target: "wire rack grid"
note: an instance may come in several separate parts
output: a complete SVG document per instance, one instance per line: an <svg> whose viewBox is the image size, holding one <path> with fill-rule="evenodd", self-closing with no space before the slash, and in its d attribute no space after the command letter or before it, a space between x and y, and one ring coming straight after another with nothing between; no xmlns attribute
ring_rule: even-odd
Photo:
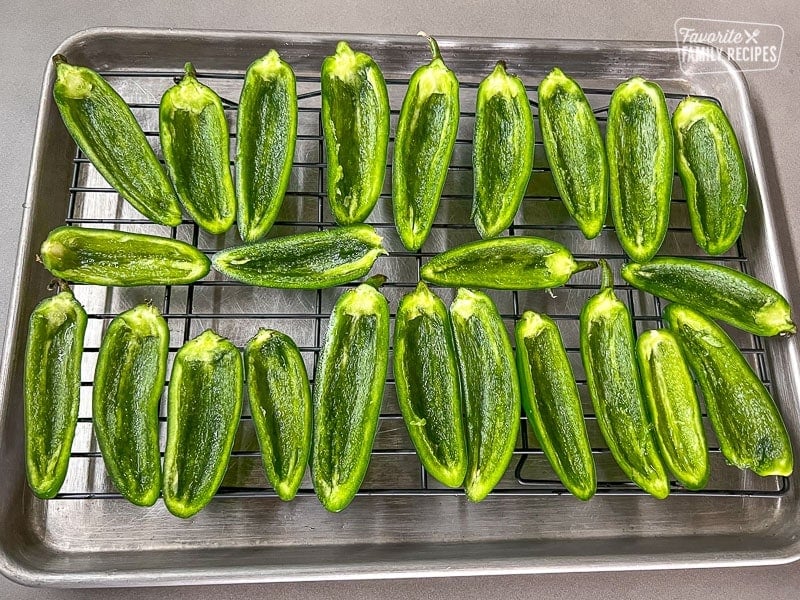
<svg viewBox="0 0 800 600"><path fill-rule="evenodd" d="M91 320L85 349L79 429L73 449L68 479L57 500L120 498L107 476L91 428L90 400L94 364L103 330L115 315L147 298L159 304L171 330L170 361L182 344L209 326L232 339L240 348L259 326L272 326L294 336L311 374L320 350L332 305L342 288L301 292L251 288L214 274L192 285L128 289L75 285L76 296L85 304ZM373 270L390 276L383 289L394 310L400 297L417 285L420 267L432 256L449 247L478 237L468 215L472 197L471 134L476 83L461 83L461 125L438 216L430 238L421 251L408 253L400 244L391 217L391 147L384 192L369 221L383 235L390 255L380 258ZM559 323L580 391L598 471L598 495L640 495L645 493L627 480L615 464L597 428L579 356L577 325L581 305L599 288L598 272L583 272L554 292L491 292L509 329L526 308L547 313ZM319 106L319 77L297 77L300 120L292 182L271 236L335 227L325 196L326 167ZM154 226L118 197L79 150L75 152L65 223L74 226L101 227L161 234L190 242L209 255L221 248L238 243L235 231L221 237L208 236L187 218L176 228ZM538 235L564 242L578 258L606 258L616 268L626 259L608 222L599 239L587 242L565 212L553 184L539 135L535 86L527 86L537 126L534 168L526 196L508 235ZM371 465L359 495L420 495L463 494L439 485L419 463L397 407L390 370ZM521 432L509 471L492 494L558 496L568 494L549 466L523 414ZM672 495L775 497L788 493L788 477L759 478L725 464L704 413L704 420L711 447L712 477L705 491L691 492L671 481ZM259 452L249 414L245 409L226 478L217 496L277 498L261 471ZM127 100L159 155L157 123L158 97L180 74L124 70L103 73ZM709 261L692 240L680 183L676 178L670 230L661 254L678 254ZM618 281L617 293L630 309L638 333L661 325L661 301ZM235 121L237 90L241 88L243 74L198 73L200 78L221 94L231 126L231 145L235 148ZM729 330L760 378L771 389L769 360L761 338ZM603 129L611 89L585 89ZM740 241L729 253L713 261L747 272L748 260ZM394 129L407 79L388 79ZM308 473L298 495L313 496ZM671 109L683 95L666 93ZM165 426L164 394L161 411L162 445ZM436 289L446 301L452 298L452 290Z"/></svg>

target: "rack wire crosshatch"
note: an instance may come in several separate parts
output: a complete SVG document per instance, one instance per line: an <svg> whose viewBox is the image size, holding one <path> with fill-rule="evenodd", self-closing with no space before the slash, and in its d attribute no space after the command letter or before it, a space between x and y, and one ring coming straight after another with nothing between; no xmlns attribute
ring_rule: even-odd
<svg viewBox="0 0 800 600"><path fill-rule="evenodd" d="M312 374L324 335L328 315L341 288L305 292L249 288L212 272L206 279L191 285L124 289L110 287L99 303L97 286L74 285L77 298L85 302L90 319L83 371L81 412L67 482L56 500L121 499L105 475L102 460L91 431L90 403L93 368L103 329L116 314L148 298L162 309L171 329L170 357L189 339L210 326L240 346L261 326L272 326L294 336ZM383 288L392 306L417 283L420 268L429 257L453 245L478 238L468 212L471 199L471 135L476 84L462 82L460 131L436 223L423 251L407 252L397 238L391 216L391 147L384 192L369 221L383 236L390 255L380 258L371 272L385 274L390 278ZM579 273L565 287L547 292L492 292L509 330L522 311L529 309L545 312L559 323L580 389L598 471L598 495L640 495L645 493L623 477L598 432L578 355L577 322L582 303L599 288L598 271ZM319 78L297 77L300 119L292 181L277 222L269 236L335 227L326 202L324 150L319 111ZM172 228L153 225L118 197L79 150L75 152L65 223L74 226L107 227L165 235L190 242L209 255L221 248L240 243L235 230L217 238L205 234L189 219ZM550 177L538 129L535 99L530 99L537 125L534 168L528 191L509 235L542 235L565 243L580 258L606 257L617 270L625 259L608 222L598 240L586 241L565 212ZM464 494L459 490L446 489L429 477L417 459L396 404L390 370L371 466L359 495L407 496ZM523 416L523 426L509 471L492 495L568 495L552 471ZM713 474L706 490L690 493L673 481L670 494L700 496L782 497L790 490L788 477L758 478L725 465L707 421ZM128 102L158 153L157 100L179 73L114 70L102 72ZM248 413L245 409L226 478L217 497L275 497L261 470L260 455ZM679 182L676 178L670 231L660 254L678 254L711 261L693 242ZM619 281L615 289L631 310L637 332L660 326L661 302ZM200 72L198 76L222 96L231 129L232 157L235 150L235 109L243 74ZM731 332L766 386L771 389L769 358L759 337ZM585 91L604 130L608 99L613 89L589 88ZM392 109L392 133L407 83L406 79L387 79ZM747 272L748 260L740 240L730 252L713 260ZM313 496L308 474L298 496ZM683 94L666 93L671 110ZM165 424L163 395L161 408L162 448ZM439 288L437 292L448 302L453 292ZM535 98L536 87L528 85L529 94Z"/></svg>

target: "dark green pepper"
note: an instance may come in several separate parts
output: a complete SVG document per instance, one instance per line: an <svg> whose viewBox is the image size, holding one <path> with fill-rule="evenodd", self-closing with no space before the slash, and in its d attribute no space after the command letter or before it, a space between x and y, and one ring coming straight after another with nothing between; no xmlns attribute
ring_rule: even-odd
<svg viewBox="0 0 800 600"><path fill-rule="evenodd" d="M179 83L166 91L161 100L159 112L159 127L162 150L168 170L182 204L198 225L210 233L219 234L226 232L233 224L236 217L236 200L229 158L229 130L221 99L214 91L199 82L193 64L186 63L184 76Z"/></svg>
<svg viewBox="0 0 800 600"><path fill-rule="evenodd" d="M322 505L331 512L339 512L348 506L358 491L367 469L379 419L388 361L389 337L389 309L385 297L370 284L361 284L356 288L344 292L337 301L330 318L327 335L316 367L313 397L313 419L312 472L315 491Z"/></svg>
<svg viewBox="0 0 800 600"><path fill-rule="evenodd" d="M638 337L636 348L644 394L653 424L653 429L664 461L679 482L692 491L702 489L706 485L710 471L706 439L701 417L700 405L695 392L695 386L677 341L669 330L648 330Z"/></svg>
<svg viewBox="0 0 800 600"><path fill-rule="evenodd" d="M681 101L673 114L672 121L675 139L677 167L685 191L692 231L699 246L712 255L722 254L736 242L742 230L748 196L748 180L743 158L736 136L722 108L714 101L690 96Z"/></svg>
<svg viewBox="0 0 800 600"><path fill-rule="evenodd" d="M275 238L263 242L226 249L214 255L213 262L214 268L231 278L251 285L277 288L310 289L328 288L352 281L363 276L369 271L377 257L387 253L382 244L382 239L371 225L362 224L335 228L319 232L313 232Z"/></svg>
<svg viewBox="0 0 800 600"><path fill-rule="evenodd" d="M257 241L267 233L276 219L289 184L296 142L298 114L295 73L274 49L266 55L255 61L248 67L238 106L236 168L237 210L237 220L240 237L247 242Z"/></svg>
<svg viewBox="0 0 800 600"><path fill-rule="evenodd" d="M670 490L668 476L660 456L643 396L634 349L634 335L631 317L626 305L617 298L613 289L613 275L606 261L601 261L603 274L601 290L586 302L580 316L580 348L588 386L598 424L611 452L622 471L644 490L659 499L667 498Z"/></svg>
<svg viewBox="0 0 800 600"><path fill-rule="evenodd" d="M472 242L453 248L434 257L421 268L421 278L431 283L449 287L469 286L496 289L514 290L527 289L547 289L564 285L575 273L596 267L597 263L593 261L576 261L568 249L559 243L551 240L530 236L514 236Z"/></svg>
<svg viewBox="0 0 800 600"><path fill-rule="evenodd" d="M450 307L450 311L464 407L468 464L464 485L467 498L474 502L480 502L490 493L503 477L512 458L519 431L521 412L521 401L519 383L513 352L506 328L493 301L484 293L460 288Z"/></svg>
<svg viewBox="0 0 800 600"><path fill-rule="evenodd" d="M112 320L105 334L99 351L94 379L92 412L94 429L105 467L118 491L131 502L140 506L152 506L159 497L161 489L161 460L159 446L159 402L164 390L169 344L169 327L155 306L145 304L124 312Z"/></svg>
<svg viewBox="0 0 800 600"><path fill-rule="evenodd" d="M381 70L370 55L360 52L354 52L346 42L342 41L337 45L335 54L327 57L323 62L321 74L321 116L327 156L328 198L336 223L346 225L363 222L373 210L382 190L386 169L390 112L387 88Z"/></svg>
<svg viewBox="0 0 800 600"><path fill-rule="evenodd" d="M304 476L310 450L312 430L312 411L311 392L305 365L297 347L291 338L280 332L262 328L246 345L244 356L251 414L261 450L263 465L268 479L282 500L289 501L295 496Z"/></svg>
<svg viewBox="0 0 800 600"><path fill-rule="evenodd" d="M111 230L65 226L52 230L40 248L40 257L43 264L54 276L73 282L108 286L177 285L192 283L205 276L210 268L210 261L204 254L189 244L169 238Z"/></svg>
<svg viewBox="0 0 800 600"><path fill-rule="evenodd" d="M491 74L482 81L477 92L473 144L474 201L471 215L482 238L497 236L512 223L524 196L532 172L535 134L531 109L525 86L518 77L507 73L504 63L500 60Z"/></svg>
<svg viewBox="0 0 800 600"><path fill-rule="evenodd" d="M429 234L437 212L457 134L459 117L459 85L456 76L443 62L438 46L433 38L428 37L433 57L430 63L419 68L412 75L400 112L394 146L392 196L395 223L401 240L408 250L415 251L421 248Z"/></svg>
<svg viewBox="0 0 800 600"><path fill-rule="evenodd" d="M671 193L674 173L673 160L673 137L669 113L663 92L659 85L638 76L620 84L614 91L609 106L606 141L610 181L610 205L619 242L626 253L636 262L646 262L655 255L665 238L669 222Z"/></svg>
<svg viewBox="0 0 800 600"><path fill-rule="evenodd" d="M720 450L728 462L742 469L749 469L761 476L777 475L788 476L793 472L793 455L789 436L777 406L765 387L734 343L718 325L700 313L684 305L670 304L665 309L664 316L669 328L673 331L702 390L709 418L720 445Z"/></svg>
<svg viewBox="0 0 800 600"><path fill-rule="evenodd" d="M35 308L30 318L25 360L24 390L25 438L26 469L29 485L39 498L52 498L59 492L67 473L72 443L77 423L80 398L81 363L87 319L86 312L70 291L66 289L55 296L44 300Z"/></svg>
<svg viewBox="0 0 800 600"><path fill-rule="evenodd" d="M629 263L623 266L621 273L623 278L635 287L668 300L681 303L754 334L764 336L795 333L796 328L791 316L791 308L787 300L778 292L755 278L735 270L708 262L682 258L665 257L655 259L645 264Z"/></svg>
<svg viewBox="0 0 800 600"><path fill-rule="evenodd" d="M400 303L395 321L394 342L394 371L397 399L410 436L421 462L429 474L448 487L459 487L463 483L467 468L467 456L461 410L458 373L450 321L446 307L440 298L430 291L423 282L419 282L416 290L404 296Z"/></svg>
<svg viewBox="0 0 800 600"><path fill-rule="evenodd" d="M597 486L595 465L585 423L580 399L570 363L558 328L551 318L527 310L516 325L516 355L522 393L522 403L537 439L556 474L569 491L582 500L589 500L594 494Z"/></svg>
<svg viewBox="0 0 800 600"><path fill-rule="evenodd" d="M540 84L538 90L539 118L544 146L554 181L565 207L587 239L592 239L598 236L605 222L608 203L608 165L602 136L593 110L580 86L558 68L554 68Z"/></svg>
<svg viewBox="0 0 800 600"><path fill-rule="evenodd" d="M110 185L137 210L154 222L171 226L180 224L182 216L179 202L170 182L145 136L140 125L123 99L99 74L88 68L69 65L63 56L57 55L52 58L57 70L53 94L65 125L79 147Z"/></svg>
<svg viewBox="0 0 800 600"><path fill-rule="evenodd" d="M229 341L209 329L183 345L175 357L169 383L167 422L167 436L163 476L163 496L166 507L175 516L189 518L204 508L212 499L221 483L226 471L241 413L243 380L242 358L238 349Z"/></svg>

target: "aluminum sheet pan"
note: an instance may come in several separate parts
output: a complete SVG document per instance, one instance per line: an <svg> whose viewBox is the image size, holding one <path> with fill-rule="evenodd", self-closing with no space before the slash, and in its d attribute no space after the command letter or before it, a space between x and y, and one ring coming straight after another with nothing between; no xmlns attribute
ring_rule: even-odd
<svg viewBox="0 0 800 600"><path fill-rule="evenodd" d="M47 292L50 277L34 257L48 230L65 223L169 235L192 242L207 252L237 243L235 231L219 238L201 233L189 219L174 229L151 225L115 194L76 148L61 122L50 93L54 75L50 66L44 81L0 381L0 572L29 586L110 586L466 575L783 563L798 558L798 478L760 478L727 466L716 448L712 452L712 478L706 491L692 494L676 486L669 500L655 501L626 481L607 451L593 419L577 351L577 313L598 285L598 272L583 272L552 296L542 292L492 293L510 328L519 312L529 308L550 313L559 323L579 380L601 483L596 498L583 503L564 493L525 422L514 461L497 490L480 505L469 504L461 493L439 487L420 467L399 416L390 374L375 451L361 494L342 514L327 514L313 495L308 477L297 499L287 504L277 499L263 476L249 415L244 415L228 473L218 496L203 512L186 521L171 517L162 504L139 509L119 498L107 478L91 428L91 380L102 331L114 315L148 298L166 313L172 334L171 357L184 341L211 326L241 346L261 326L273 326L293 335L312 370L332 305L342 288L318 292L265 290L234 284L215 274L194 285L129 289L74 286L90 315L84 363L82 405L68 478L57 500L38 501L26 487L23 455L22 366L28 315ZM416 283L419 267L434 253L478 236L468 219L472 192L471 137L476 86L500 58L526 82L535 114L536 84L555 65L583 84L603 126L610 92L621 81L638 73L662 84L672 109L685 93L711 96L724 106L742 143L751 183L749 209L742 241L718 261L756 275L787 294L787 276L796 281L797 265L782 253L776 226L783 219L771 202L744 77L734 64L721 56L713 74L681 70L678 50L672 43L438 38L444 58L461 80L462 119L455 154L434 230L421 253L405 253L392 227L389 176L379 205L370 218L392 251L373 270L390 276L385 291L392 307ZM385 72L393 111L392 132L409 73L429 58L427 42L414 36L347 35L122 29L96 29L76 34L57 50L74 62L100 70L129 103L158 151L156 105L186 60L193 60L202 79L230 103L227 112L231 126L246 65L274 46L296 71L300 96L300 134L289 193L272 236L333 226L325 197L323 141L319 129L319 66L340 38L373 55ZM537 141L534 174L511 235L542 235L564 242L580 257L606 256L616 269L625 259L609 224L597 240L585 241L558 201L541 144ZM799 448L797 339L762 340L738 333L735 338L776 398L795 444ZM692 239L679 183L675 189L670 231L661 253L703 256ZM651 297L620 284L618 295L631 306L638 332L658 325L661 305ZM447 301L453 293L439 290Z"/></svg>

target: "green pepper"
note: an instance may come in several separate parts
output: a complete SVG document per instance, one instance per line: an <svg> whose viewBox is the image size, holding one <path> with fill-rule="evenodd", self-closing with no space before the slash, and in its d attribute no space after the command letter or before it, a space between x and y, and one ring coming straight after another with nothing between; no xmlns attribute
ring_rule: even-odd
<svg viewBox="0 0 800 600"><path fill-rule="evenodd" d="M363 276L369 271L377 257L387 253L382 244L382 239L371 225L361 224L270 239L263 242L226 249L215 254L213 258L214 268L231 278L251 285L277 288L310 289L328 288L352 281Z"/></svg>
<svg viewBox="0 0 800 600"><path fill-rule="evenodd" d="M568 490L582 500L589 500L594 494L597 486L595 465L585 423L580 399L570 363L557 326L549 317L530 311L525 311L516 326L516 355L522 393L522 403L537 439L554 471Z"/></svg>
<svg viewBox="0 0 800 600"><path fill-rule="evenodd" d="M221 99L213 90L199 82L193 64L186 62L184 75L180 82L166 91L162 97L159 110L159 128L162 150L168 170L182 204L198 225L210 233L219 234L226 232L233 224L236 217L236 199L229 158L229 130Z"/></svg>
<svg viewBox="0 0 800 600"><path fill-rule="evenodd" d="M73 282L108 286L177 285L192 283L205 276L210 268L210 261L204 254L189 244L169 238L111 230L66 226L52 230L40 248L40 257L43 264L54 276Z"/></svg>
<svg viewBox="0 0 800 600"><path fill-rule="evenodd" d="M80 399L81 363L87 319L86 312L70 291L66 289L58 294L39 303L31 315L25 358L24 389L25 441L26 469L29 485L39 498L52 498L59 492L67 473L72 443L77 423Z"/></svg>
<svg viewBox="0 0 800 600"><path fill-rule="evenodd" d="M467 498L474 502L480 502L491 492L503 477L512 458L518 436L521 413L521 397L513 350L504 324L493 301L484 293L460 288L450 307L450 311L461 384L465 420L468 464L464 485Z"/></svg>
<svg viewBox="0 0 800 600"><path fill-rule="evenodd" d="M532 172L535 134L531 109L525 86L518 77L507 73L504 61L499 61L492 73L480 83L477 94L473 142L474 199L472 216L482 238L495 237L512 223L523 198Z"/></svg>
<svg viewBox="0 0 800 600"><path fill-rule="evenodd" d="M725 332L710 319L689 307L671 303L665 308L664 317L677 339L702 390L709 418L720 445L720 449L727 462L743 469L749 469L761 476L789 476L793 470L793 455L789 436L777 406L765 387L739 350Z"/></svg>
<svg viewBox="0 0 800 600"><path fill-rule="evenodd" d="M295 496L304 476L310 450L312 429L312 411L311 392L305 365L297 347L291 338L280 332L262 328L246 345L244 356L251 414L261 450L263 465L268 479L282 500L289 501Z"/></svg>
<svg viewBox="0 0 800 600"><path fill-rule="evenodd" d="M395 222L401 241L408 250L415 251L421 248L428 236L437 212L441 194L445 183L458 129L459 113L459 85L456 76L443 62L438 46L434 39L428 37L433 57L430 63L419 68L412 74L399 116L394 148L392 175L392 197Z"/></svg>
<svg viewBox="0 0 800 600"><path fill-rule="evenodd" d="M167 438L164 458L163 495L165 506L175 516L189 518L204 508L212 499L221 483L226 471L241 413L243 380L242 358L238 349L230 341L207 329L200 335L184 344L175 357L169 383L167 421Z"/></svg>
<svg viewBox="0 0 800 600"><path fill-rule="evenodd" d="M705 433L702 422L700 406L695 391L695 386L677 341L669 330L648 330L638 337L636 348L644 394L653 424L653 428L664 462L680 483L690 490L699 490L706 486L710 470Z"/></svg>
<svg viewBox="0 0 800 600"><path fill-rule="evenodd" d="M440 298L430 291L423 282L419 282L415 291L404 296L399 304L394 331L394 371L397 399L410 436L422 464L429 474L448 487L459 487L463 483L467 468L467 458L462 417L458 375L451 324L446 307Z"/></svg>
<svg viewBox="0 0 800 600"><path fill-rule="evenodd" d="M129 107L114 89L97 73L89 68L70 65L63 56L57 55L52 58L57 70L53 91L55 101L67 129L81 150L110 185L139 212L154 222L175 227L180 224L182 216L178 199L168 178Z"/></svg>
<svg viewBox="0 0 800 600"><path fill-rule="evenodd" d="M433 284L451 287L470 286L494 289L514 290L527 289L547 289L564 285L575 273L596 267L597 263L593 261L576 261L568 249L556 241L530 236L513 236L467 243L435 256L422 267L420 277Z"/></svg>
<svg viewBox="0 0 800 600"><path fill-rule="evenodd" d="M629 263L623 266L621 273L623 278L635 287L657 296L686 305L756 335L769 336L794 333L796 328L791 315L791 308L787 300L778 292L755 278L735 270L704 261L681 258L664 257L655 259L646 264Z"/></svg>
<svg viewBox="0 0 800 600"><path fill-rule="evenodd" d="M608 164L602 136L593 110L580 86L558 68L554 68L540 84L538 90L539 118L544 146L552 176L565 207L587 239L593 239L599 235L605 222L608 203Z"/></svg>
<svg viewBox="0 0 800 600"><path fill-rule="evenodd" d="M367 469L379 419L388 360L389 336L389 309L385 297L369 284L362 284L341 294L333 309L323 347L316 367L313 397L313 415L312 472L314 488L320 501L326 509L332 512L339 512L348 506L358 491Z"/></svg>
<svg viewBox="0 0 800 600"><path fill-rule="evenodd" d="M295 73L274 49L266 55L255 61L248 67L240 97L237 120L236 184L237 196L237 220L240 237L247 242L257 241L267 233L276 219L289 184L296 142L298 114Z"/></svg>
<svg viewBox="0 0 800 600"><path fill-rule="evenodd" d="M345 225L363 222L373 210L382 190L386 169L390 112L387 88L380 69L371 56L361 52L354 52L346 42L342 41L337 45L335 54L324 58L321 74L321 121L324 133L327 157L328 197L333 214L338 224Z"/></svg>
<svg viewBox="0 0 800 600"><path fill-rule="evenodd" d="M610 183L610 205L619 242L626 253L636 262L646 262L655 255L665 238L669 223L670 203L674 171L673 162L673 137L669 113L663 92L659 85L638 76L620 84L614 91L609 105L606 138Z"/></svg>
<svg viewBox="0 0 800 600"><path fill-rule="evenodd" d="M672 121L675 139L677 167L685 192L693 235L699 246L712 255L722 254L736 242L742 230L748 196L748 179L743 157L735 134L722 108L714 101L690 96L681 101L673 114Z"/></svg>
<svg viewBox="0 0 800 600"><path fill-rule="evenodd" d="M94 379L92 412L94 430L107 472L118 491L128 500L139 506L152 506L159 497L161 489L161 462L159 446L159 402L164 390L169 344L169 327L157 308L148 304L143 304L125 312L113 319L104 336L98 355Z"/></svg>
<svg viewBox="0 0 800 600"><path fill-rule="evenodd" d="M669 496L669 481L652 432L652 423L647 412L634 351L634 335L631 317L626 305L617 298L613 289L613 275L607 263L601 259L603 273L601 290L587 301L580 315L580 348L588 386L599 428L611 452L622 471L644 490L660 500Z"/></svg>

